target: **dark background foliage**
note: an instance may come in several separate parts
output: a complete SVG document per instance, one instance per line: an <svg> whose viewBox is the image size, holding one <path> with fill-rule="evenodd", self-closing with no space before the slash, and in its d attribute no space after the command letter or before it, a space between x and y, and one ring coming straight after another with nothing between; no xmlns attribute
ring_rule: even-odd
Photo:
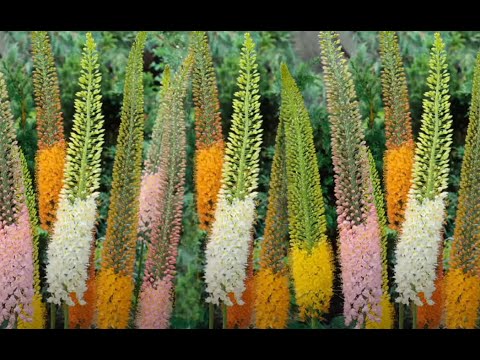
<svg viewBox="0 0 480 360"><path fill-rule="evenodd" d="M329 129L316 33L310 32L253 32L252 36L256 43L261 80L260 89L264 131L258 204L258 219L255 225L255 247L257 255L262 240L270 171L280 104L280 64L284 61L289 65L303 93L311 117L326 206L329 237L334 243L337 238L335 205ZM193 176L193 159L195 137L191 95L187 102L187 114L188 164L183 223L184 229L180 246L173 327L191 328L207 326L207 310L202 278L203 251L206 234L198 229L195 207ZM101 194L99 207L97 244L99 250L105 235L113 162L120 118L125 69L128 53L135 34L130 32L93 32L100 55L106 136L102 160ZM446 44L450 71L454 136L449 187L448 217L445 229L447 267L449 246L453 231L461 164L467 127L473 67L477 50L480 44L480 34L473 32L443 32L442 36ZM362 112L366 137L375 158L380 175L383 168L383 153L385 149L384 120L380 79L381 66L378 51L378 34L374 32L341 32L342 43L349 57ZM26 32L0 32L0 69L6 76L17 128L18 139L26 154L29 167L33 174L37 139L35 127L35 109L32 96L30 34ZM176 70L188 48L189 36L188 32L150 32L144 57L145 110L145 149L148 149L153 123L156 116L157 98L161 75L167 63ZM225 138L229 130L240 50L243 39L243 32L208 32L217 76ZM67 140L72 124L74 95L78 89L77 80L80 68L81 51L85 38L85 32L50 32L59 77ZM433 32L399 32L399 38L407 75L415 136L419 130L422 100L428 68L429 49L433 41ZM330 316L321 327L343 327L340 284L336 284L335 294ZM296 321L295 307L292 312L291 327L302 327L306 325ZM391 232L390 240L394 243L396 234Z"/></svg>

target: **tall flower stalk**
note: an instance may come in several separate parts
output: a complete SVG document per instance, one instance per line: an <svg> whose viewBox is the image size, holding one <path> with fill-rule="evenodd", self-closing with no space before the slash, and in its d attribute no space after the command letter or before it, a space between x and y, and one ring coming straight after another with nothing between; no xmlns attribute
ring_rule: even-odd
<svg viewBox="0 0 480 360"><path fill-rule="evenodd" d="M117 143L117 150L114 164L111 197L107 225L107 231L102 251L102 265L97 280L97 309L98 313L97 326L101 328L126 328L128 323L134 285L133 275L138 228L139 205L144 119L143 76L143 50L146 39L146 32L139 32L129 54L126 74L120 127Z"/></svg>
<svg viewBox="0 0 480 360"><path fill-rule="evenodd" d="M169 155L164 148L168 141L162 139L169 123L165 121L166 115L163 113L170 108L170 103L165 102L167 94L170 90L171 78L171 73L170 66L166 65L162 75L162 81L161 88L158 95L158 109L152 132L151 145L147 154L147 158L144 162L144 168L141 185L140 196L139 229L136 259L134 297L132 307L132 314L135 318L138 308L138 303L140 292L143 282L143 276L145 269L145 264L148 253L148 246L152 234L152 230L155 226L154 222L160 217L160 205L163 200L162 186L160 186L160 179L159 170L162 157Z"/></svg>
<svg viewBox="0 0 480 360"><path fill-rule="evenodd" d="M262 244L260 258L260 269L255 277L256 293L255 302L256 328L285 328L288 322L290 305L289 272L286 260L289 239L288 226L288 204L286 158L284 111L282 107L275 143L275 151L272 166L269 188L268 206L266 215L264 237Z"/></svg>
<svg viewBox="0 0 480 360"><path fill-rule="evenodd" d="M26 196L25 182L23 177L20 150L16 140L14 125L14 120L12 115L4 76L0 72L0 192L2 199L0 211L0 323L7 322L7 328L15 327L18 318L25 322L32 322L33 313L34 285L34 275L33 236L28 207L28 200Z"/></svg>
<svg viewBox="0 0 480 360"><path fill-rule="evenodd" d="M64 169L66 153L66 146L64 137L63 118L61 107L59 84L50 42L47 32L40 31L32 33L33 73L33 83L36 107L38 142L38 150L36 156L36 174L39 205L39 217L42 228L51 233L56 219L59 197L63 184Z"/></svg>
<svg viewBox="0 0 480 360"><path fill-rule="evenodd" d="M310 317L314 323L328 313L333 292L333 281L334 275L333 254L330 243L326 234L327 229L324 204L321 186L321 182L313 138L313 131L309 116L301 93L286 65L282 63L282 91L281 118L285 125L286 169L286 174L288 201L288 221L290 234L291 262L297 304L299 305L301 318Z"/></svg>
<svg viewBox="0 0 480 360"><path fill-rule="evenodd" d="M83 296L87 289L88 271L91 249L94 242L94 230L97 211L96 199L100 182L101 165L100 160L104 134L101 96L100 92L101 82L96 44L91 34L87 33L81 61L81 71L79 79L80 90L76 93L74 121L67 152L64 180L64 184L60 194L60 199L51 241L48 246L47 252L48 262L46 268L46 277L50 296L47 301L59 305L74 306L73 294L80 305L86 305Z"/></svg>
<svg viewBox="0 0 480 360"><path fill-rule="evenodd" d="M169 327L173 303L174 282L176 271L176 262L182 227L182 219L186 161L186 148L185 115L184 103L193 63L193 53L190 52L170 84L161 103L162 108L161 113L163 117L161 121L162 134L160 152L150 151L143 176L140 221L140 231L149 238L149 245L144 277L140 294L137 324L138 328L155 328L160 329ZM158 161L158 166L151 166Z"/></svg>
<svg viewBox="0 0 480 360"><path fill-rule="evenodd" d="M381 186L380 179L373 156L369 148L368 150L368 156L370 168L370 172L373 184L375 204L379 221L381 231L382 261L382 296L381 303L382 313L380 322L374 322L367 319L366 326L367 329L392 329L394 324L394 308L390 298L388 272L387 251L388 240L387 233L387 221L385 213L385 200Z"/></svg>
<svg viewBox="0 0 480 360"><path fill-rule="evenodd" d="M445 280L446 299L445 304L447 328L475 328L477 322L480 305L480 210L478 205L480 201L480 80L480 52L477 57L473 81L471 105L469 119L469 123L466 141L464 158L462 166L458 206L454 236L450 256L450 267Z"/></svg>
<svg viewBox="0 0 480 360"><path fill-rule="evenodd" d="M409 193L403 226L396 250L395 280L399 297L395 300L402 304L413 304L412 309L415 314L415 306L433 305L432 296L436 288L435 284L439 255L442 243L442 234L445 217L445 203L449 169L449 157L452 140L452 118L450 114L450 99L448 85L450 79L447 68L445 45L437 32L431 52L427 82L428 89L424 96L422 121L418 141L416 145L412 179L413 183Z"/></svg>
<svg viewBox="0 0 480 360"><path fill-rule="evenodd" d="M411 119L406 78L396 32L386 31L380 33L380 53L383 67L382 76L382 86L385 111L386 141L387 150L384 155L384 178L387 197L387 212L389 224L392 229L399 230L403 222L408 193L411 186L412 169L415 149L412 132Z"/></svg>
<svg viewBox="0 0 480 360"><path fill-rule="evenodd" d="M255 206L256 190L258 185L259 159L262 140L262 117L260 113L259 77L255 46L250 34L246 33L240 59L240 71L237 81L238 88L233 103L233 112L232 123L227 142L223 164L222 179L222 185L218 195L218 200L211 232L206 250L206 266L205 270L206 290L208 294L206 301L217 305L222 302L228 306L234 305L229 295L232 292L235 302L240 305L244 304L242 297L246 287L246 270L252 238L252 229L255 218Z"/></svg>
<svg viewBox="0 0 480 360"><path fill-rule="evenodd" d="M39 246L38 215L36 205L36 199L32 180L23 151L20 151L20 156L22 168L22 172L24 181L25 194L26 198L33 238L33 250L34 272L33 278L34 280L34 294L32 306L33 306L33 315L31 321L25 321L21 318L18 318L18 329L41 329L45 328L46 322L46 307L43 301L41 292L40 279Z"/></svg>
<svg viewBox="0 0 480 360"><path fill-rule="evenodd" d="M335 191L340 243L340 259L342 274L342 287L344 298L344 308L345 324L356 322L356 327L363 326L366 318L374 322L380 322L382 313L381 305L382 289L381 230L375 205L374 192L361 118L351 73L343 54L338 34L334 32L320 32L320 42L327 95L327 103L331 128L333 162L335 174Z"/></svg>
<svg viewBox="0 0 480 360"><path fill-rule="evenodd" d="M197 212L201 229L207 231L213 223L218 194L221 184L222 168L224 153L224 145L217 85L213 63L206 32L194 32L193 37L193 45L195 57L195 62L193 74L193 97L195 108L195 129L196 133L195 174Z"/></svg>

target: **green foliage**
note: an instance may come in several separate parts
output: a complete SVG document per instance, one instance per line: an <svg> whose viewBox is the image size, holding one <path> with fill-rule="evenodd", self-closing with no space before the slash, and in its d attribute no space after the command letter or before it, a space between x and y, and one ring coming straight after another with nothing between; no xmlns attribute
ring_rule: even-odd
<svg viewBox="0 0 480 360"><path fill-rule="evenodd" d="M223 187L231 198L243 199L248 194L256 190L258 182L259 164L262 136L260 106L260 98L258 85L259 81L258 65L256 59L255 45L249 33L246 33L240 61L240 72L237 79L238 91L234 93L232 124L226 145L223 172Z"/></svg>
<svg viewBox="0 0 480 360"><path fill-rule="evenodd" d="M102 97L100 93L101 75L99 71L98 54L94 40L91 34L87 33L81 64L82 68L79 79L80 90L76 93L74 120L67 151L67 162L64 182L71 201L76 198L85 199L99 188L101 168L100 163L104 135L103 132Z"/></svg>
<svg viewBox="0 0 480 360"><path fill-rule="evenodd" d="M427 79L428 90L425 94L423 105L424 109L422 120L422 125L417 142L413 172L413 187L415 196L420 200L427 199L432 199L443 191L447 189L449 170L449 157L452 141L452 117L450 113L450 98L448 86L450 77L447 69L445 45L437 32L431 52L429 75Z"/></svg>
<svg viewBox="0 0 480 360"><path fill-rule="evenodd" d="M288 195L289 229L292 243L301 248L311 249L318 241L326 241L326 224L323 200L320 184L320 177L316 160L312 129L309 116L300 92L285 63L282 67L282 96L281 121L285 121L286 151L286 160Z"/></svg>

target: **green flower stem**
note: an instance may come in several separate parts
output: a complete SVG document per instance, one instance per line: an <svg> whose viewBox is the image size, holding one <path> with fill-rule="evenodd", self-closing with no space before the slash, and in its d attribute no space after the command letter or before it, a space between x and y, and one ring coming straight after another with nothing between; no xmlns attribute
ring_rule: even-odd
<svg viewBox="0 0 480 360"><path fill-rule="evenodd" d="M411 305L412 319L412 329L417 329L417 307L412 301Z"/></svg>
<svg viewBox="0 0 480 360"><path fill-rule="evenodd" d="M63 305L64 315L64 329L69 329L69 308L68 304L64 303Z"/></svg>
<svg viewBox="0 0 480 360"><path fill-rule="evenodd" d="M226 304L223 303L221 306L222 306L223 322L223 329L227 329L227 308Z"/></svg>
<svg viewBox="0 0 480 360"><path fill-rule="evenodd" d="M51 303L50 306L50 329L55 329L56 321L56 307L54 303Z"/></svg>
<svg viewBox="0 0 480 360"><path fill-rule="evenodd" d="M404 314L405 310L404 308L404 304L400 303L399 306L399 329L404 329Z"/></svg>
<svg viewBox="0 0 480 360"><path fill-rule="evenodd" d="M209 303L209 329L214 329L214 307L213 303Z"/></svg>

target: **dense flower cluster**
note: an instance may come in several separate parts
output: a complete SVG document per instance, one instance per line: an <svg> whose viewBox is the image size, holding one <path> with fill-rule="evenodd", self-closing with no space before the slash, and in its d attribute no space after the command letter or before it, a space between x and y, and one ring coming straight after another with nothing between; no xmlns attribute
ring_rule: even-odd
<svg viewBox="0 0 480 360"><path fill-rule="evenodd" d="M255 321L256 327L261 329L276 328L286 328L289 316L290 298L289 277L283 273L275 273L270 267L260 269L255 278Z"/></svg>
<svg viewBox="0 0 480 360"><path fill-rule="evenodd" d="M291 250L292 266L292 274L295 280L294 284L297 304L300 306L301 316L319 317L328 312L330 305L330 301L333 294L333 254L329 243L325 241L320 241L310 250L302 249L294 245Z"/></svg>
<svg viewBox="0 0 480 360"><path fill-rule="evenodd" d="M41 221L42 228L47 231L51 232L56 219L56 213L58 206L59 198L63 183L63 179L66 151L65 142L58 142L51 146L39 149L37 153L36 162L37 166L36 170L36 174L39 204L39 217Z"/></svg>
<svg viewBox="0 0 480 360"><path fill-rule="evenodd" d="M412 170L415 151L413 141L409 141L397 147L386 150L384 160L384 174L386 194L387 204L387 214L391 228L399 230L405 218L405 210L408 199L408 193L412 183Z"/></svg>
<svg viewBox="0 0 480 360"><path fill-rule="evenodd" d="M52 239L47 250L48 262L46 269L48 286L48 290L50 294L48 301L59 305L64 301L70 306L75 305L69 293L75 293L78 301L82 306L85 303L83 299L83 295L86 290L86 284L88 277L88 266L93 235L93 230L96 219L96 193L84 200L77 199L72 203L63 193L57 214L57 220L55 224Z"/></svg>
<svg viewBox="0 0 480 360"><path fill-rule="evenodd" d="M218 194L221 184L222 167L224 154L224 146L223 141L219 141L205 148L196 150L195 176L195 180L197 195L197 211L199 216L200 226L203 230L207 230L209 226L213 223L216 206L218 198Z"/></svg>
<svg viewBox="0 0 480 360"><path fill-rule="evenodd" d="M382 296L382 272L381 249L379 241L371 241L380 238L376 209L372 204L369 213L365 222L358 225L353 224L345 220L343 223L339 224L340 242L340 258L342 269L342 280L343 292L345 300L344 305L345 322L348 324L352 321L357 321L357 327L361 326L366 317L372 321L376 322L380 322L381 316L381 309L380 304Z"/></svg>
<svg viewBox="0 0 480 360"><path fill-rule="evenodd" d="M233 305L227 307L227 328L232 329L236 328L247 329L254 322L255 312L256 292L257 294L255 279L253 275L253 241L250 246L251 246L248 263L247 274L245 281L245 290L242 296L243 304L241 305L237 303L232 293L229 294L231 300Z"/></svg>
<svg viewBox="0 0 480 360"><path fill-rule="evenodd" d="M426 300L429 305L433 304L431 297L435 289L436 268L440 242L442 241L442 233L445 210L445 201L446 193L443 193L431 200L426 198L422 203L414 197L410 196L405 215L406 219L403 225L402 233L395 252L397 262L395 268L395 281L397 285L397 291L399 295L397 301L408 305L410 301L414 301L417 306L422 306L423 304L419 296L419 292L423 292Z"/></svg>
<svg viewBox="0 0 480 360"><path fill-rule="evenodd" d="M95 244L92 243L90 254L90 259L88 267L88 279L86 285L86 290L83 296L85 304L81 305L77 299L75 294L71 294L73 300L75 305L69 308L69 312L70 328L76 328L87 329L91 328L95 321L96 309L96 283L95 260Z"/></svg>
<svg viewBox="0 0 480 360"><path fill-rule="evenodd" d="M444 286L445 284L443 270L443 245L441 242L440 245L437 262L438 264L436 272L435 286L435 290L432 295L433 304L429 305L426 300L422 292L419 294L424 306L422 306L417 308L417 327L421 329L425 328L434 329L438 329L444 321L444 301L445 295Z"/></svg>
<svg viewBox="0 0 480 360"><path fill-rule="evenodd" d="M238 304L243 305L242 295L245 289L245 282L247 264L251 239L251 228L255 218L255 204L254 199L257 193L252 193L243 200L235 199L230 202L221 189L218 205L215 214L215 221L212 228L211 235L206 250L206 257L207 261L205 271L206 289L209 295L207 301L218 305L221 301L230 306L233 305L228 294L232 292Z"/></svg>
<svg viewBox="0 0 480 360"><path fill-rule="evenodd" d="M153 283L149 282L144 283L140 297L140 306L136 323L137 327L143 329L163 329L168 328L170 320L172 309L171 293L172 289L172 280L166 277Z"/></svg>
<svg viewBox="0 0 480 360"><path fill-rule="evenodd" d="M98 314L97 323L97 327L101 329L118 328L126 328L129 322L131 298L134 285L131 275L116 274L114 270L110 268L105 268L100 271L97 277L97 308Z"/></svg>
<svg viewBox="0 0 480 360"><path fill-rule="evenodd" d="M13 327L16 319L19 315L24 321L30 321L33 314L32 302L34 294L33 281L33 268L32 237L27 206L23 205L17 218L16 222L9 225L0 227L0 291L1 321L8 321L8 327Z"/></svg>
<svg viewBox="0 0 480 360"><path fill-rule="evenodd" d="M445 301L446 315L445 324L447 328L459 328L474 329L477 324L478 310L480 307L480 278L476 275L466 274L460 269L450 269L445 277L445 288L447 291Z"/></svg>

